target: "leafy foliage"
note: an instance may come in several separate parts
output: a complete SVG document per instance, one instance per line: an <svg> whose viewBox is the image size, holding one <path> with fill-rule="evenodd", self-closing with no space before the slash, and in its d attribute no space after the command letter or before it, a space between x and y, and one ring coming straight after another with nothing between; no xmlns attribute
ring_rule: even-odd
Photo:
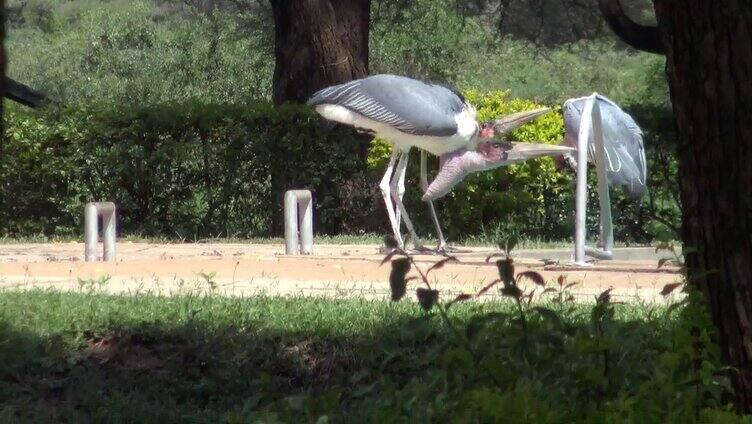
<svg viewBox="0 0 752 424"><path fill-rule="evenodd" d="M316 192L317 229L321 234L375 232L383 228L381 199L374 185L391 149L382 140L373 141L367 161L361 159L367 141L346 128L328 125L306 108L295 106L276 108L261 102L252 107L191 101L150 106L118 106L107 103L73 107L36 114L20 108L9 108L0 164L1 234L17 236L36 234L72 236L79 234L82 204L90 200L111 199L120 205L122 233L194 239L207 236L244 237L275 234L280 230L279 214L282 193L287 189L309 187ZM512 229L521 237L551 240L570 238L573 197L573 176L557 171L551 158L545 158L470 176L450 194L438 202L443 222L451 239L490 231L493 238ZM481 93L470 90L465 93L478 107L481 120L539 106L531 101L510 98L506 92ZM562 139L563 125L560 113L551 113L510 135L515 140L556 143ZM631 225L633 208L620 213L618 207L631 201L617 192L615 214L619 240L646 240L645 227ZM433 231L418 190L409 190L406 199L421 231ZM408 187L418 187L418 166L410 167ZM597 215L590 214L588 223L593 234L597 228ZM595 203L595 190L590 189L591 201Z"/></svg>
<svg viewBox="0 0 752 424"><path fill-rule="evenodd" d="M544 294L539 287L532 302L507 296L506 301L459 302L446 311L446 320L436 312L444 304L426 289L424 303L435 302L428 313L416 303L312 298L230 298L213 295L164 297L144 293L121 296L99 295L95 287L68 294L48 291L2 291L0 299L0 418L10 422L162 421L227 422L434 422L712 422L723 423L746 422L724 404L725 380L712 339L711 326L705 311L693 302L673 312L655 304L618 304L605 297L589 304L568 300L565 280L546 285L555 290Z"/></svg>
<svg viewBox="0 0 752 424"><path fill-rule="evenodd" d="M579 310L563 276L550 286L535 270L515 274L514 264L507 251L504 258L497 261L499 277L474 294L461 294L448 302L440 303L440 292L432 289L427 276L408 253L398 250L389 256L400 255L392 264L412 264L417 276L412 279L425 286L416 289L417 301L425 312L436 309L453 336L434 357L444 368L432 373L426 384L441 393L441 398L450 404L442 418L476 422L498 421L563 422L701 422L725 419L738 420L723 403L723 396L729 394L729 382L719 364L719 353L712 339L712 325L698 293L690 292L689 298L674 304L663 312L658 321L671 320L673 311L680 306L679 323L670 336L660 339L660 348L648 354L642 342L657 330L639 319L622 322L617 318L617 303L612 300L611 289L605 290L595 298L595 303ZM514 307L511 311L478 314L467 323L451 319L449 308L454 304L478 298L496 287L502 296L512 300ZM668 284L662 293L665 297L680 284ZM532 288L521 285L526 280L532 282ZM399 299L403 297L405 288L401 286ZM412 388L405 395L416 396Z"/></svg>
<svg viewBox="0 0 752 424"><path fill-rule="evenodd" d="M357 221L361 229L369 224L361 222L366 211L353 211L354 215L346 216L350 203L365 197L372 206L371 191L344 192L367 175L364 162L360 159L361 143L359 137L346 128L329 129L308 109L295 106L275 108L265 103L252 107L190 103L111 109L94 106L61 111L59 115L37 116L18 111L9 113L7 131L0 160L0 215L3 223L0 232L8 234L76 234L79 228L83 203L94 200L111 199L119 205L122 232L183 238L193 238L211 235L237 236L266 235L277 232L281 225L282 195L290 188L311 188L315 193L317 225L322 233L335 233Z"/></svg>
<svg viewBox="0 0 752 424"><path fill-rule="evenodd" d="M205 102L225 102L250 103L270 98L273 63L271 30L264 16L257 14L242 14L240 9L227 7L206 13L190 2L137 0L133 1L60 0L16 0L9 7L22 12L11 16L11 27L7 47L12 58L7 74L43 91L52 97L68 105L95 103L136 104L140 105L201 99Z"/></svg>

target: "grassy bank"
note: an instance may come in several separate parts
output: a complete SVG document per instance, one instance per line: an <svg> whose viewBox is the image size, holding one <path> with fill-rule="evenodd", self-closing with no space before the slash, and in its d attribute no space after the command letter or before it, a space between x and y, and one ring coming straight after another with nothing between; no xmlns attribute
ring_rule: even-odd
<svg viewBox="0 0 752 424"><path fill-rule="evenodd" d="M478 422L570 422L574 421L687 422L700 420L724 422L738 418L723 409L723 381L716 376L718 367L703 314L685 309L671 311L657 306L600 304L595 307L565 303L535 304L518 309L510 302L457 305L449 310L449 322L423 312L417 304L350 300L196 297L163 298L143 295L125 297L33 291L27 292L0 292L0 422L352 422L439 421Z"/></svg>

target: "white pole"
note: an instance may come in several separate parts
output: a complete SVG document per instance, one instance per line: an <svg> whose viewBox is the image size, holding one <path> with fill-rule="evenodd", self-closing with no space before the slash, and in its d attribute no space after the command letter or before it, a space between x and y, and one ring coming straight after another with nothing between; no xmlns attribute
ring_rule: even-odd
<svg viewBox="0 0 752 424"><path fill-rule="evenodd" d="M98 216L102 215L103 227L103 261L116 261L116 207L114 203L110 202L90 202L85 207L84 215L85 235L85 261L96 261L98 258L97 250L98 238Z"/></svg>
<svg viewBox="0 0 752 424"><path fill-rule="evenodd" d="M312 216L313 212L312 201L312 194L307 190L298 197L299 216L303 216L300 220L300 224L301 254L306 255L312 254L313 240L313 220Z"/></svg>
<svg viewBox="0 0 752 424"><path fill-rule="evenodd" d="M299 243L298 234L298 216L297 199L294 191L290 191L286 192L284 201L285 237L286 255L294 255L298 254Z"/></svg>
<svg viewBox="0 0 752 424"><path fill-rule="evenodd" d="M285 223L285 240L286 254L291 255L303 254L306 255L312 254L313 246L313 208L312 195L309 190L288 190L285 195L284 205Z"/></svg>
<svg viewBox="0 0 752 424"><path fill-rule="evenodd" d="M85 261L89 262L97 260L97 253L98 231L97 219L98 215L96 205L93 203L88 203L85 207L84 215L85 235Z"/></svg>

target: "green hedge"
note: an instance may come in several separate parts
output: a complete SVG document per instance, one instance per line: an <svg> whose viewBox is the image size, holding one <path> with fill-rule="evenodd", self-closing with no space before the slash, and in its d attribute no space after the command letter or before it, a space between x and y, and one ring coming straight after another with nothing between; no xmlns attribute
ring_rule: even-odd
<svg viewBox="0 0 752 424"><path fill-rule="evenodd" d="M293 106L274 108L265 104L249 107L192 103L117 110L97 109L65 111L56 116L35 116L12 110L7 118L7 134L0 153L0 232L12 235L48 234L65 235L78 233L84 203L91 200L114 200L120 207L121 232L178 237L269 235L279 232L282 196L290 188L312 188L318 205L316 220L319 229L329 234L344 231L364 217L343 208L343 202L357 202L360 194L347 192L348 188L361 185L367 174L364 157L368 142L347 129L327 127L307 109Z"/></svg>
<svg viewBox="0 0 752 424"><path fill-rule="evenodd" d="M342 126L329 125L308 108L292 105L277 107L262 103L248 106L192 103L129 107L106 104L39 114L11 106L6 117L6 135L0 147L0 236L79 236L84 203L93 200L113 200L120 208L119 233L175 238L238 237L281 235L282 195L290 188L311 188L315 195L317 233L333 234L369 232L388 233L388 225L377 183L382 174L389 147L377 141L369 145L369 138ZM449 239L455 241L481 234L492 237L513 227L525 237L553 240L569 239L573 231L573 176L557 172L550 158L471 175L448 196L436 202ZM613 198L617 240L642 241L650 238L645 210L638 211L632 201L615 189ZM532 102L508 98L505 92L478 93L468 92L482 119L536 106ZM405 200L421 234L434 234L424 203L420 201L417 152L413 150ZM561 141L563 129L560 113L552 113L512 135L517 140L555 143ZM594 235L598 222L594 183L591 177L591 214L587 223ZM433 174L438 160L432 157Z"/></svg>

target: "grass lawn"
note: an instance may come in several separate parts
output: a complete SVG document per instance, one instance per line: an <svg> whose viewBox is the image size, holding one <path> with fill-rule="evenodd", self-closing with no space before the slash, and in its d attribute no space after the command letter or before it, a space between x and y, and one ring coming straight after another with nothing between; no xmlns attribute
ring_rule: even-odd
<svg viewBox="0 0 752 424"><path fill-rule="evenodd" d="M91 293L26 292L0 291L0 422L459 422L689 422L699 420L714 422L743 421L723 407L724 381L716 375L719 369L704 315L687 307L674 310L649 305L577 305L565 302L529 305L518 310L513 302L460 304L449 309L448 322L435 312L427 316L416 303L302 298L225 298L217 296L191 296L164 298L148 295L110 297Z"/></svg>

